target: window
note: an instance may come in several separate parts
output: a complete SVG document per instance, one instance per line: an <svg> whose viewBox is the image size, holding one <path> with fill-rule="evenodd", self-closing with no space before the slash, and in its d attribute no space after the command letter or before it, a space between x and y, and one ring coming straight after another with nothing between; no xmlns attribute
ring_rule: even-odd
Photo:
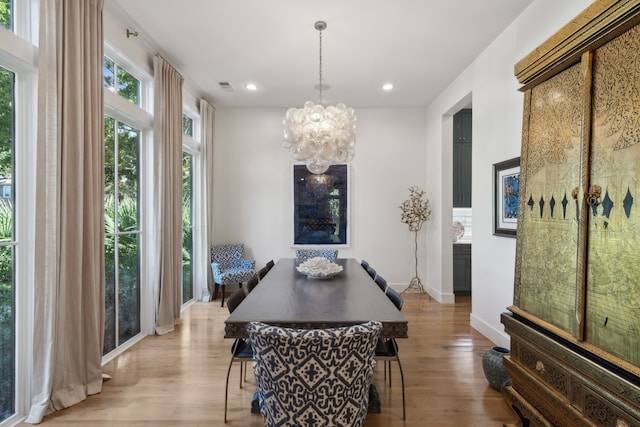
<svg viewBox="0 0 640 427"><path fill-rule="evenodd" d="M308 171L305 165L293 165L293 202L294 206L293 231L294 245L348 245L348 164L331 165L324 174L314 174Z"/></svg>
<svg viewBox="0 0 640 427"><path fill-rule="evenodd" d="M13 415L15 406L15 339L15 293L14 270L14 250L16 245L14 229L14 201L12 197L14 193L11 189L14 184L14 151L15 117L14 98L15 74L0 67L0 184L3 188L3 195L9 195L0 199L0 421L4 420ZM9 188L8 192L4 192L4 188ZM3 7L7 2L2 2Z"/></svg>
<svg viewBox="0 0 640 427"><path fill-rule="evenodd" d="M117 64L112 60L105 56L104 59L104 86L110 90L116 92L121 96L136 105L140 105L140 81L131 74Z"/></svg>
<svg viewBox="0 0 640 427"><path fill-rule="evenodd" d="M1 26L9 30L13 31L13 0L0 0L0 26Z"/></svg>
<svg viewBox="0 0 640 427"><path fill-rule="evenodd" d="M193 206L192 202L193 186L193 156L187 152L183 152L183 161L182 165L183 177L183 193L182 208L183 240L182 259L183 281L182 304L186 303L194 298L193 280L194 276L192 263L193 255Z"/></svg>
<svg viewBox="0 0 640 427"><path fill-rule="evenodd" d="M139 191L139 151L140 131L133 128L110 117L105 117L105 327L104 354L113 350L140 332L140 237L141 231L139 209L140 202Z"/></svg>
<svg viewBox="0 0 640 427"><path fill-rule="evenodd" d="M184 114L183 115L182 123L183 125L183 131L184 135L186 135L192 138L194 137L193 130L194 120L188 116Z"/></svg>

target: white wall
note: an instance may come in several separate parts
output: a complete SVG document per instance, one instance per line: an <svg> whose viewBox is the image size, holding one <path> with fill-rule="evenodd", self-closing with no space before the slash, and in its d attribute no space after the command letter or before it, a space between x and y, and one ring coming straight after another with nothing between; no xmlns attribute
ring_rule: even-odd
<svg viewBox="0 0 640 427"><path fill-rule="evenodd" d="M471 100L473 104L472 204L473 209L472 280L473 303L471 318L471 325L499 345L508 346L509 339L499 321L500 313L513 302L513 283L515 263L515 239L492 236L493 164L520 155L523 96L518 90L519 85L513 73L515 63L521 59L577 15L592 2L585 0L536 0L427 108L427 189L438 211L426 232L438 237L435 244L427 249L427 282L435 288L432 292L441 302L451 299L451 208L452 167L450 141L451 115Z"/></svg>
<svg viewBox="0 0 640 427"><path fill-rule="evenodd" d="M405 286L415 274L413 234L400 221L400 204L409 197L408 187L415 185L423 187L426 180L425 160L426 155L424 110L416 109L357 109L356 155L350 166L350 248L340 248L340 257L366 258L391 285ZM215 203L215 240L220 243L245 242L247 252L261 267L267 260L294 256L291 240L292 205L291 200L291 163L287 151L282 148L282 121L285 111L281 109L228 109L218 108L216 112L214 205ZM426 234L420 234L420 275L424 278Z"/></svg>
<svg viewBox="0 0 640 427"><path fill-rule="evenodd" d="M356 155L351 165L351 247L340 250L340 255L367 259L393 286L404 287L414 274L413 236L401 222L399 206L408 196L407 188L416 185L425 189L433 207L432 217L420 235L419 275L432 296L440 302L453 302L452 281L452 194L452 115L467 104L473 103L473 299L471 325L499 345L508 346L509 340L499 321L499 315L512 303L515 254L515 239L492 236L492 164L520 155L523 96L512 71L516 63L590 4L591 0L535 0L426 110L357 109L358 131ZM215 162L215 235L218 242L242 241L259 266L271 259L294 256L290 241L291 215L291 165L286 151L282 149L281 109L219 109L216 113ZM123 35L129 23L110 18L105 24L105 33L114 45L144 69L151 69L152 50L142 37L128 39ZM186 103L192 104L197 97L188 88L185 92Z"/></svg>

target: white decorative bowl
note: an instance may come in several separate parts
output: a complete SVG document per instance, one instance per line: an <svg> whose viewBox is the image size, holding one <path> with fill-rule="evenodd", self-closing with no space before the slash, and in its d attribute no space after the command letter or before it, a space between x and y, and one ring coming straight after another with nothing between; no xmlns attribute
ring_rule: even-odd
<svg viewBox="0 0 640 427"><path fill-rule="evenodd" d="M336 275L342 271L343 267L328 260L328 259L321 257L314 257L300 264L296 269L301 273L312 279L327 279Z"/></svg>

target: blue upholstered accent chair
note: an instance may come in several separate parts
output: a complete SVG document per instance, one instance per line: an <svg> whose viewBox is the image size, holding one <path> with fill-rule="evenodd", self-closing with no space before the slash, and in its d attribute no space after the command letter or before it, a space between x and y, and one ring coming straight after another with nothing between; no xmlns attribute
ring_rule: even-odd
<svg viewBox="0 0 640 427"><path fill-rule="evenodd" d="M383 326L380 322L372 321L366 323L342 328L301 330L276 327L258 322L250 322L246 327L254 350L256 377L262 398L262 405L267 427L284 426L310 427L325 426L361 426L368 410L369 389L375 365L374 351Z"/></svg>
<svg viewBox="0 0 640 427"><path fill-rule="evenodd" d="M295 253L297 262L302 263L311 258L318 257L328 258L331 262L335 262L338 254L338 250L322 249L298 249Z"/></svg>
<svg viewBox="0 0 640 427"><path fill-rule="evenodd" d="M221 287L222 295L221 306L224 306L225 294L225 286L228 284L241 284L250 279L255 273L255 260L244 259L244 244L222 244L211 246L211 266L214 282L214 292L213 299L217 299L218 287Z"/></svg>

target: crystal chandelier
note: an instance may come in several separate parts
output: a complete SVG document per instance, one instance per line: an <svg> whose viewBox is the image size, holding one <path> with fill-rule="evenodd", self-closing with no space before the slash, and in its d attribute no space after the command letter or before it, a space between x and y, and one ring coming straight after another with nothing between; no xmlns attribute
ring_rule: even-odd
<svg viewBox="0 0 640 427"><path fill-rule="evenodd" d="M315 174L322 174L333 164L349 162L355 154L356 115L353 109L341 103L334 106L323 107L322 91L325 86L322 79L322 32L328 25L322 21L317 21L314 26L319 32L319 102L307 101L302 108L291 108L287 111L283 120L284 140L283 147L289 150L292 159L296 161L304 161L308 170Z"/></svg>

